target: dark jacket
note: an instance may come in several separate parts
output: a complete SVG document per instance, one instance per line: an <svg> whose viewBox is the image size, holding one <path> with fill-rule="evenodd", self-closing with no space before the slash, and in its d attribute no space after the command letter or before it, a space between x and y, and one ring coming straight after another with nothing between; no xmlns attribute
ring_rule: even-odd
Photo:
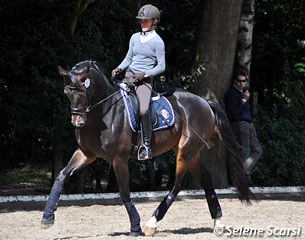
<svg viewBox="0 0 305 240"><path fill-rule="evenodd" d="M250 122L252 121L250 109L250 104L249 106L248 100L245 104L242 100L242 97L243 91L233 84L225 95L224 102L225 100L226 108L226 112L230 121L232 122L237 121L245 121Z"/></svg>

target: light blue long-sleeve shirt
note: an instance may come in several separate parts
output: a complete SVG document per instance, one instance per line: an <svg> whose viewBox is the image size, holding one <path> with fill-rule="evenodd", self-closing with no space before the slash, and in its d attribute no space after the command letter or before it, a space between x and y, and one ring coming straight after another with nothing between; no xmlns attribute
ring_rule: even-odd
<svg viewBox="0 0 305 240"><path fill-rule="evenodd" d="M151 77L159 74L165 71L165 48L164 43L162 39L158 34L154 33L156 35L148 41L141 42L140 38L143 33L139 32L132 35L130 39L128 51L123 61L118 67L125 71L128 67L134 74L142 72L146 73L146 77Z"/></svg>

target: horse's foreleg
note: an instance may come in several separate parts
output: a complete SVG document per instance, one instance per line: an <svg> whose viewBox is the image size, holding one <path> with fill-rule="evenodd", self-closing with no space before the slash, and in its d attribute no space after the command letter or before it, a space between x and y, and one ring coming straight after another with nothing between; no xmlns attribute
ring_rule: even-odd
<svg viewBox="0 0 305 240"><path fill-rule="evenodd" d="M176 172L175 183L173 188L170 192L162 201L157 208L153 213L152 217L149 220L146 225L146 227L144 232L146 236L152 235L156 232L157 226L157 222L158 222L163 219L166 213L174 201L181 189L182 183L183 178L187 169L186 164L183 158L178 156L180 155L178 153L177 157L176 168Z"/></svg>
<svg viewBox="0 0 305 240"><path fill-rule="evenodd" d="M213 187L212 181L212 177L210 172L204 165L200 160L200 158L199 153L193 160L190 164L189 168L190 168L191 172L196 176L199 181L205 192L206 197L208 205L208 206L212 219L214 219L214 231L218 231L218 232L224 229L224 225L222 224L221 223L222 211L215 191Z"/></svg>
<svg viewBox="0 0 305 240"><path fill-rule="evenodd" d="M130 236L134 236L136 237L142 235L142 230L140 226L140 217L138 212L133 202L131 201L127 201L129 202L124 202L124 204L128 214L130 222Z"/></svg>
<svg viewBox="0 0 305 240"><path fill-rule="evenodd" d="M128 160L124 161L125 160L119 160L115 159L112 163L116 176L119 190L120 194L120 197L124 204L128 214L130 222L130 236L137 236L142 235L142 230L140 226L140 216L134 204L131 200L130 198L129 177Z"/></svg>
<svg viewBox="0 0 305 240"><path fill-rule="evenodd" d="M52 188L47 202L44 211L43 217L41 221L41 228L45 229L51 227L54 223L55 217L54 213L56 209L59 199L61 193L63 188L64 181L69 174L71 175L85 166L90 163L95 159L95 156L87 156L79 149L77 149L74 153L71 159L65 168L60 172L55 181Z"/></svg>

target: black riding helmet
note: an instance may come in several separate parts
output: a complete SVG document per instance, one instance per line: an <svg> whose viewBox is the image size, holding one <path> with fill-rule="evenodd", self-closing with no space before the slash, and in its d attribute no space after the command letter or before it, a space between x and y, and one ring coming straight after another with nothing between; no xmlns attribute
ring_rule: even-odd
<svg viewBox="0 0 305 240"><path fill-rule="evenodd" d="M138 19L158 19L159 23L160 21L160 12L158 8L150 4L148 4L143 6L139 9L138 14L136 17Z"/></svg>

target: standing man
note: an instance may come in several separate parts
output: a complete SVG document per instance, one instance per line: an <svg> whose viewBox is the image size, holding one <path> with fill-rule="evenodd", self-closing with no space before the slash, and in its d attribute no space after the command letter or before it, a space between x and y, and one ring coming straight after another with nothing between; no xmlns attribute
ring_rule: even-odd
<svg viewBox="0 0 305 240"><path fill-rule="evenodd" d="M226 107L226 111L232 127L233 131L237 137L242 149L242 156L244 160L244 166L245 172L251 181L250 175L253 171L257 162L261 156L263 152L262 148L257 138L257 134L252 122L252 120L249 101L250 95L248 84L248 79L247 75L243 72L239 72L234 76L233 83L228 91L225 95L224 99Z"/></svg>

